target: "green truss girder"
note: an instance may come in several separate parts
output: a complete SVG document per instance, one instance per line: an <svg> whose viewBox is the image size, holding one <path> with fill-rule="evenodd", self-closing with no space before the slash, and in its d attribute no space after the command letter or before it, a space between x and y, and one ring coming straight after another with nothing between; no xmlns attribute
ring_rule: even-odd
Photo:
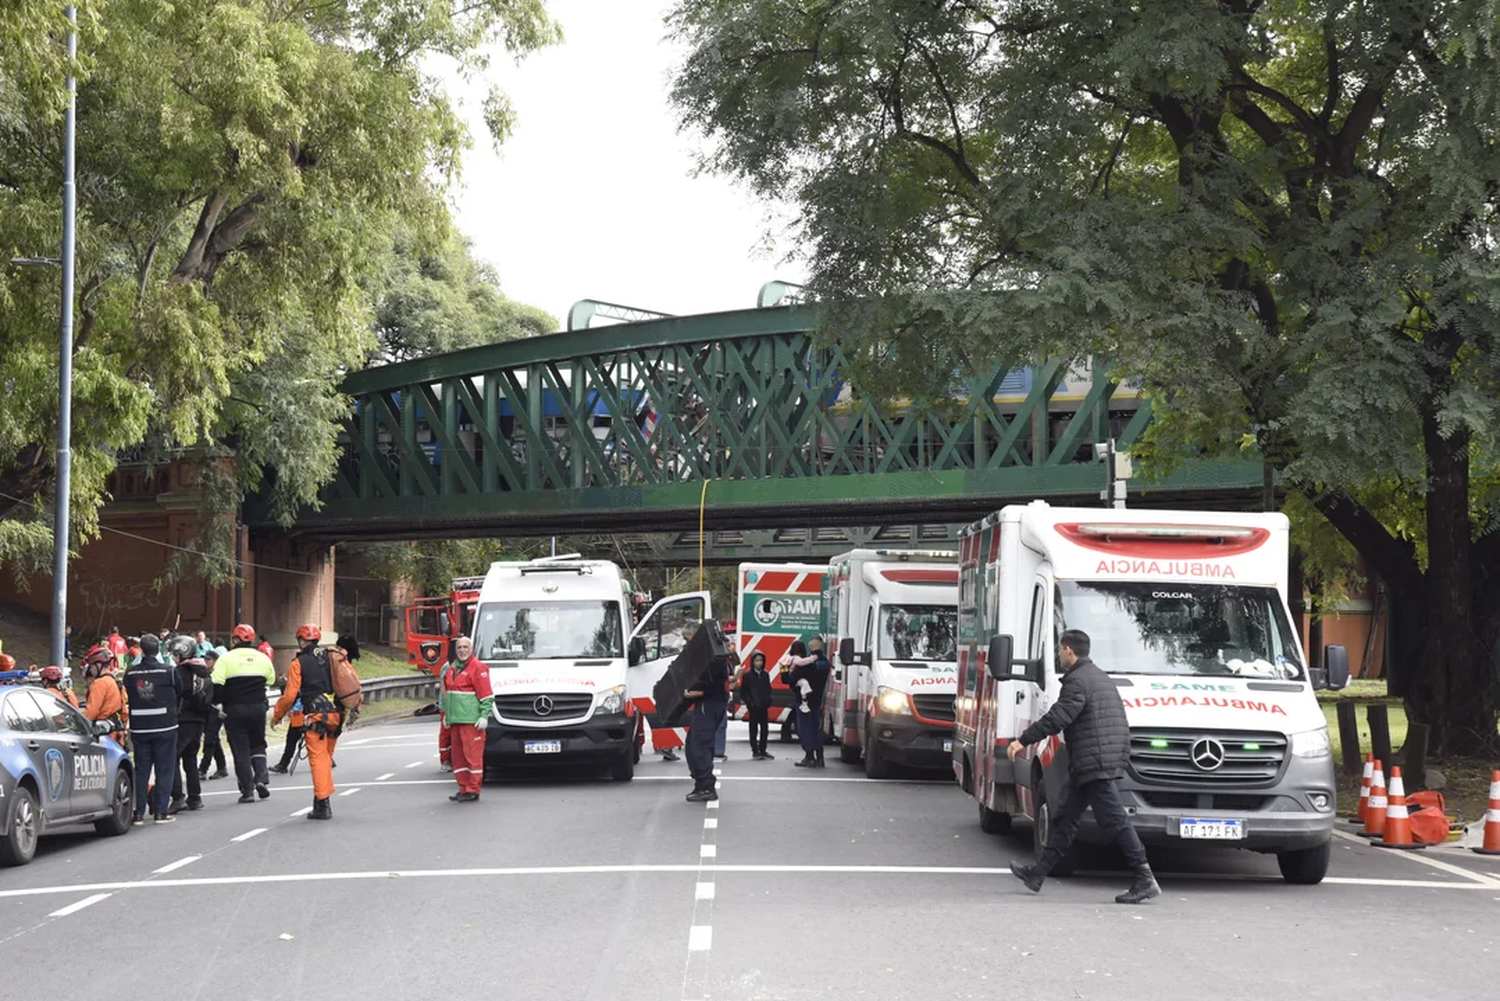
<svg viewBox="0 0 1500 1001"><path fill-rule="evenodd" d="M850 380L849 358L842 346L818 340L814 308L802 305L655 320L496 344L352 373L341 386L354 403L342 436L344 459L320 509L303 513L297 530L337 537L415 537L581 529L660 530L697 528L700 497L709 527L847 524L862 515L953 522L1005 503L1040 498L1096 504L1104 473L1089 447L1114 429L1121 448L1137 440L1151 418L1149 402L1120 392L1106 365L1096 362L1087 391L1059 393L1068 368L1058 361L1029 370L1029 389L1001 396L1008 369L973 374L967 394L936 408L866 398ZM1132 484L1133 499L1148 491L1163 503L1198 502L1217 496L1253 496L1262 482L1258 464L1191 460L1158 481Z"/></svg>

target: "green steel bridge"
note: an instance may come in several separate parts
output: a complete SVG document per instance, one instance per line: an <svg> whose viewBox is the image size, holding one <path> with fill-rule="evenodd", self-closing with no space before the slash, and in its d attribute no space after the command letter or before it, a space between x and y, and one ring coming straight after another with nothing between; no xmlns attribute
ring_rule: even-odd
<svg viewBox="0 0 1500 1001"><path fill-rule="evenodd" d="M343 457L319 509L303 513L293 533L329 541L581 533L651 533L664 559L697 552L700 525L713 558L725 561L756 556L817 557L854 542L917 545L952 544L953 528L1006 503L1042 498L1055 503L1098 504L1106 473L1091 446L1112 436L1123 449L1138 439L1150 419L1151 406L1098 365L1073 370L1059 363L978 373L962 395L938 410L868 399L855 384L843 349L815 339L816 310L807 304L777 306L684 317L650 316L616 325L496 344L354 372L342 384L354 403L341 438ZM1249 506L1260 497L1262 474L1259 464L1196 460L1157 480L1132 482L1132 501L1159 506Z"/></svg>

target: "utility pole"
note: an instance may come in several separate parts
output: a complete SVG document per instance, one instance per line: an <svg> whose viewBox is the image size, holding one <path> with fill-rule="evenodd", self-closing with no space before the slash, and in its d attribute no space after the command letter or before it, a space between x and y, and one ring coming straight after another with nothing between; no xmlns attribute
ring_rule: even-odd
<svg viewBox="0 0 1500 1001"><path fill-rule="evenodd" d="M54 530L54 578L49 663L57 665L64 664L69 552L71 444L71 403L76 195L75 190L76 80L73 69L77 50L77 9L70 4L65 8L68 20L65 131L65 153L63 191L62 293L59 354L59 419L56 449L56 488Z"/></svg>

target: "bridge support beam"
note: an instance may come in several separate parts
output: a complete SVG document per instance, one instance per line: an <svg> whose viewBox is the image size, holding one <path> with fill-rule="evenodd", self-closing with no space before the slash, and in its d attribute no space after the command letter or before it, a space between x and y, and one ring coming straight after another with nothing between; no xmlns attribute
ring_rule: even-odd
<svg viewBox="0 0 1500 1001"><path fill-rule="evenodd" d="M317 623L328 637L333 631L335 593L335 554L333 546L304 539L296 539L278 532L252 534L245 573L246 593L254 597L247 604L247 619L273 646L278 674L283 676L296 650L296 629L304 623Z"/></svg>

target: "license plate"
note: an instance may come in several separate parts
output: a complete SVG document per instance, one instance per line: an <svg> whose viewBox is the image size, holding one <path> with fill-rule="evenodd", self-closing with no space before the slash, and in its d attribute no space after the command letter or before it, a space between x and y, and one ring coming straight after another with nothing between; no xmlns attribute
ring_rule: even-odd
<svg viewBox="0 0 1500 1001"><path fill-rule="evenodd" d="M1179 835L1185 839L1238 840L1244 838L1244 825L1242 821L1234 820L1191 819L1185 818L1180 821Z"/></svg>
<svg viewBox="0 0 1500 1001"><path fill-rule="evenodd" d="M559 740L546 740L544 741L528 741L524 742L523 750L525 754L540 754L561 753L563 743Z"/></svg>
<svg viewBox="0 0 1500 1001"><path fill-rule="evenodd" d="M946 752L951 752L953 748L953 741L950 739L943 741L943 750Z"/></svg>

